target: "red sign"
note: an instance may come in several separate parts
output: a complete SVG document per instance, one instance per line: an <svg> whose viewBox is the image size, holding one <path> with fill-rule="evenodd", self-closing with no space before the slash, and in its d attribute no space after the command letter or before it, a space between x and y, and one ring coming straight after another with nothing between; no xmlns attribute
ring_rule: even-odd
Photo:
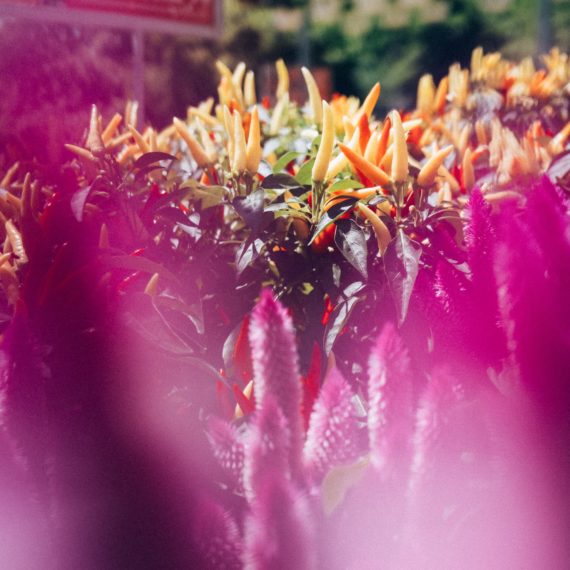
<svg viewBox="0 0 570 570"><path fill-rule="evenodd" d="M222 0L0 0L0 18L5 17L25 18L44 22L63 22L73 25L120 28L124 29L194 35L209 37L219 37L221 33L222 19Z"/></svg>
<svg viewBox="0 0 570 570"><path fill-rule="evenodd" d="M213 0L115 0L65 0L64 4L70 7L139 16L175 21L180 23L215 26L215 8Z"/></svg>

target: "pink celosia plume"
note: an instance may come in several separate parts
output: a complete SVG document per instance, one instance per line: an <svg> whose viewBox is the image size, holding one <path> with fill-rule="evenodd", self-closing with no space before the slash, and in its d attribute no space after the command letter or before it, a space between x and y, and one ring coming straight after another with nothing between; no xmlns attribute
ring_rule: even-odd
<svg viewBox="0 0 570 570"><path fill-rule="evenodd" d="M354 393L345 379L337 368L333 368L326 378L312 412L304 450L304 465L318 481L332 466L341 465L355 459L363 449L362 441L365 431L362 427L363 419L359 417L353 401Z"/></svg>
<svg viewBox="0 0 570 570"><path fill-rule="evenodd" d="M290 434L290 450L291 466L294 471L300 468L303 434L301 412L301 385L294 331L292 321L286 310L273 296L270 290L264 290L252 314L250 325L250 337L256 398L256 404L262 411L269 395L274 396L288 423Z"/></svg>
<svg viewBox="0 0 570 570"><path fill-rule="evenodd" d="M208 435L214 456L220 465L226 476L230 485L236 492L243 492L244 444L235 426L213 416L209 420L209 426Z"/></svg>
<svg viewBox="0 0 570 570"><path fill-rule="evenodd" d="M383 328L371 352L368 369L369 375L368 392L369 404L368 427L370 450L372 462L378 470L388 467L389 462L405 455L407 451L412 415L412 378L409 355L393 323L388 323Z"/></svg>
<svg viewBox="0 0 570 570"><path fill-rule="evenodd" d="M246 518L245 533L244 566L245 570L310 570L316 567L316 556L314 538L314 525L313 518L307 498L296 490L293 482L284 478L273 477L266 480L252 508L251 514Z"/></svg>
<svg viewBox="0 0 570 570"><path fill-rule="evenodd" d="M254 501L263 488L268 479L290 479L290 468L289 464L290 452L290 433L287 420L273 396L268 394L265 399L264 406L256 411L252 423L249 428L246 441L243 474L244 485L246 496L250 501Z"/></svg>
<svg viewBox="0 0 570 570"><path fill-rule="evenodd" d="M194 516L195 523L192 528L193 534L193 541L199 558L203 567L213 570L239 570L243 567L241 562L242 552L242 542L238 526L229 513L207 496L202 496L199 501Z"/></svg>

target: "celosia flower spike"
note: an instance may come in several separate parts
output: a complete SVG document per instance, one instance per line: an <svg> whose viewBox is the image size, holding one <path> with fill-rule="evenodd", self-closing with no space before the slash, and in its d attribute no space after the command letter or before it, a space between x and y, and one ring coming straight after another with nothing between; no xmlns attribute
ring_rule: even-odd
<svg viewBox="0 0 570 570"><path fill-rule="evenodd" d="M289 466L290 446L290 436L288 423L281 409L272 395L268 395L265 399L264 406L256 412L247 435L244 460L243 477L244 490L248 501L254 502L268 480L281 478L290 479L291 475Z"/></svg>
<svg viewBox="0 0 570 570"><path fill-rule="evenodd" d="M213 416L209 421L207 435L215 457L226 476L233 489L240 493L243 489L244 449L244 444L239 435L235 426Z"/></svg>
<svg viewBox="0 0 570 570"><path fill-rule="evenodd" d="M354 394L351 388L338 370L335 368L328 374L312 412L304 452L304 464L309 471L317 481L332 467L344 464L357 458L361 449L360 442L360 437L362 430L359 424L360 420L352 401Z"/></svg>
<svg viewBox="0 0 570 570"><path fill-rule="evenodd" d="M192 538L200 561L201 567L220 570L242 570L242 539L237 525L230 515L211 499L207 497L201 498L193 515Z"/></svg>
<svg viewBox="0 0 570 570"><path fill-rule="evenodd" d="M268 398L273 396L287 419L291 436L291 466L294 471L300 467L303 436L302 429L301 406L302 397L300 377L293 325L290 317L284 307L274 299L271 291L266 289L261 294L260 299L251 316L249 335L252 353L252 359L257 409L263 410Z"/></svg>
<svg viewBox="0 0 570 570"><path fill-rule="evenodd" d="M251 513L246 520L245 529L243 563L245 570L311 570L316 568L314 541L314 526L313 517L307 499L294 489L292 482L281 478L270 478L264 486L258 498L252 506Z"/></svg>
<svg viewBox="0 0 570 570"><path fill-rule="evenodd" d="M408 353L394 325L388 322L384 327L376 342L370 355L368 371L369 375L368 389L369 405L368 427L371 458L373 465L379 470L384 470L391 461L398 463L403 457L396 454L406 454L412 426L412 377Z"/></svg>

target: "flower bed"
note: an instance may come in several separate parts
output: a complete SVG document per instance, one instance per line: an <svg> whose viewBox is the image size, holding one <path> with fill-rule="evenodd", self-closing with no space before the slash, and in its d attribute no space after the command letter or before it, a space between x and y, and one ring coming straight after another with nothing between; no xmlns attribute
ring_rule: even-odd
<svg viewBox="0 0 570 570"><path fill-rule="evenodd" d="M135 103L105 124L94 106L83 146L66 145L76 157L63 168L57 185L13 167L0 184L5 243L0 263L4 336L2 452L6 454L6 488L19 499L38 544L37 553L16 547L14 556L35 563L49 552L52 559L72 567L335 568L434 568L537 567L558 567L566 554L562 538L568 518L565 500L546 491L564 481L570 398L568 386L570 307L567 299L570 271L569 65L567 56L552 49L537 71L529 58L517 64L476 49L469 70L453 65L437 86L429 74L420 79L416 110L390 113L381 121L373 115L381 90L377 83L363 102L342 95L323 103L310 71L303 69L309 98L303 107L289 101L287 69L279 61L276 100L256 103L254 74L241 63L233 72L220 62L219 102L206 101L162 131L136 129ZM101 547L81 546L86 535L97 536Z"/></svg>

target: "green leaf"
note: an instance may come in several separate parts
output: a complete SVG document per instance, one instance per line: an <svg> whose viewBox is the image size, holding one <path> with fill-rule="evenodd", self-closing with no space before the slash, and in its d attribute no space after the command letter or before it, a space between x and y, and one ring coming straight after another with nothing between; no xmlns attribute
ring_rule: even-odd
<svg viewBox="0 0 570 570"><path fill-rule="evenodd" d="M422 252L422 248L420 244L412 240L400 229L397 233L396 237L389 243L384 256L385 270L387 275L389 287L398 313L400 326L405 321L413 288L419 271L419 262Z"/></svg>
<svg viewBox="0 0 570 570"><path fill-rule="evenodd" d="M312 182L312 171L315 159L311 159L303 164L295 177L299 185L310 185Z"/></svg>
<svg viewBox="0 0 570 570"><path fill-rule="evenodd" d="M361 182L351 179L344 179L336 182L328 188L328 193L339 190L356 189L364 188L364 186Z"/></svg>
<svg viewBox="0 0 570 570"><path fill-rule="evenodd" d="M294 151L290 151L285 154L281 157L279 159L275 164L272 169L274 174L280 173L290 162L294 160L302 154Z"/></svg>
<svg viewBox="0 0 570 570"><path fill-rule="evenodd" d="M365 233L355 221L350 219L341 219L336 221L335 243L343 255L352 266L366 279L367 277L367 255L368 253Z"/></svg>
<svg viewBox="0 0 570 570"><path fill-rule="evenodd" d="M205 186L200 184L195 181L188 181L179 187L186 190L186 194L191 198L195 200L199 200L202 209L210 208L220 204L226 194L227 190L224 186Z"/></svg>
<svg viewBox="0 0 570 570"><path fill-rule="evenodd" d="M311 154L316 155L322 139L322 134L318 134L311 142L310 149Z"/></svg>

